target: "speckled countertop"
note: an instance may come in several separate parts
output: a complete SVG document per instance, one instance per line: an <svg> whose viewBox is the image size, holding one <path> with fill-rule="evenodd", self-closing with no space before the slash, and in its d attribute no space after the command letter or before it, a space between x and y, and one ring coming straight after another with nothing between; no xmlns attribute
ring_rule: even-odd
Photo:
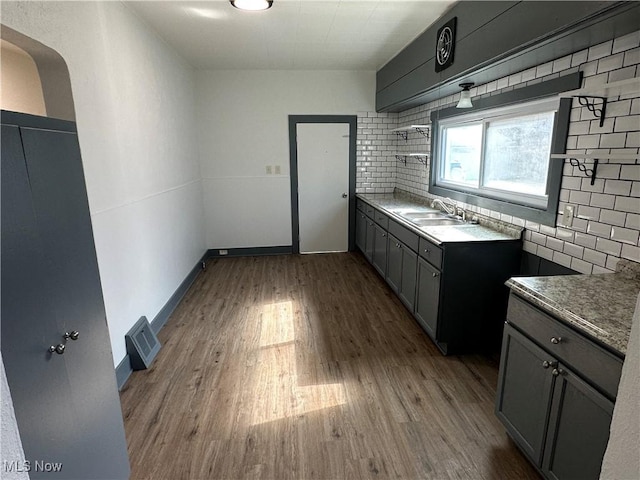
<svg viewBox="0 0 640 480"><path fill-rule="evenodd" d="M635 273L620 272L607 274L576 275L545 277L529 277L511 278L505 283L515 293L556 317L575 329L603 344L619 355L625 356L636 303L640 289L640 276Z"/></svg>
<svg viewBox="0 0 640 480"><path fill-rule="evenodd" d="M422 201L416 197L397 192L393 194L357 194L357 197L363 200L419 235L427 238L437 244L459 242L492 241L516 240L521 238L523 229L509 224L485 217L480 217L480 224L476 225L471 224L439 226L418 226L402 216L402 212L411 211L431 210L426 199Z"/></svg>

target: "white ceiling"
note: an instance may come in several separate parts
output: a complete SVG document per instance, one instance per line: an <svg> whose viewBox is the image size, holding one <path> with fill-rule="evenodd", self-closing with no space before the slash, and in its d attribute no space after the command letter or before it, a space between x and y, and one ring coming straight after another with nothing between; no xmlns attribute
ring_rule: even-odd
<svg viewBox="0 0 640 480"><path fill-rule="evenodd" d="M256 69L377 70L386 63L442 15L453 4L454 0L331 0L327 1L309 0L275 0L271 9L260 12L247 12L236 9L226 0L192 1L183 0L161 1L125 1L141 19L149 25L170 45L196 69Z"/></svg>

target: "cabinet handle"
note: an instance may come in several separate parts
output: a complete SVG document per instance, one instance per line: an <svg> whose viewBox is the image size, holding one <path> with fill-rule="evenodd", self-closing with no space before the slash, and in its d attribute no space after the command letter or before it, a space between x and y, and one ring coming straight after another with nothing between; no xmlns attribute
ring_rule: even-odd
<svg viewBox="0 0 640 480"><path fill-rule="evenodd" d="M556 345L562 342L562 337L552 337L550 340L552 344L556 344Z"/></svg>
<svg viewBox="0 0 640 480"><path fill-rule="evenodd" d="M432 275L434 278L439 276L439 273L435 272L433 273L432 274Z"/></svg>
<svg viewBox="0 0 640 480"><path fill-rule="evenodd" d="M554 368L553 372L552 370L552 375L555 376L559 376L559 375L564 373L564 371L563 370L558 368Z"/></svg>
<svg viewBox="0 0 640 480"><path fill-rule="evenodd" d="M546 361L546 360L542 362L542 367L545 369L547 369L551 367L556 367L558 363L557 361Z"/></svg>

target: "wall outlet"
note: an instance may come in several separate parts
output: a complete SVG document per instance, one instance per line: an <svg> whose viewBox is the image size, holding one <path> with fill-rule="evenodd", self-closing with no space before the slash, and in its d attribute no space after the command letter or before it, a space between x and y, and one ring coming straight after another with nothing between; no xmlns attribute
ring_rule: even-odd
<svg viewBox="0 0 640 480"><path fill-rule="evenodd" d="M281 166L279 165L275 165L274 169L274 173L277 175L280 175L281 173Z"/></svg>
<svg viewBox="0 0 640 480"><path fill-rule="evenodd" d="M266 168L266 174L268 175L272 174L272 167L271 165L267 165Z"/></svg>
<svg viewBox="0 0 640 480"><path fill-rule="evenodd" d="M228 250L224 249L220 249L222 250L219 250L219 255L226 255L228 254Z"/></svg>
<svg viewBox="0 0 640 480"><path fill-rule="evenodd" d="M575 206L571 205L566 205L564 208L563 212L562 225L567 226L571 226L575 215Z"/></svg>

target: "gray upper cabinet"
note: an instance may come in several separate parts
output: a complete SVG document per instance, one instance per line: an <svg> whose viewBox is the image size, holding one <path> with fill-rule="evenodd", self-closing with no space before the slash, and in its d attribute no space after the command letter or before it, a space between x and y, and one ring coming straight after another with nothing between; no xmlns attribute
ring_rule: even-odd
<svg viewBox="0 0 640 480"><path fill-rule="evenodd" d="M599 478L602 461L608 440L617 384L622 367L622 361L592 342L518 297L511 295L506 325L505 323L496 402L496 413L515 442L546 478L556 480L582 479L586 480ZM606 376L596 373L598 369L610 373ZM593 364L601 365L597 370L592 368ZM614 386L610 378L616 379Z"/></svg>
<svg viewBox="0 0 640 480"><path fill-rule="evenodd" d="M566 1L554 2L552 7L544 8L537 2L489 2L458 2L438 21L430 27L377 72L376 89L376 110L397 112L460 92L459 83L468 79L480 85L588 47L637 30L640 7L637 2L578 2ZM453 65L440 72L435 71L436 32L453 17L457 17Z"/></svg>
<svg viewBox="0 0 640 480"><path fill-rule="evenodd" d="M116 384L78 141L74 123L2 111L2 353L26 457L32 461L60 462L63 466L59 472L30 471L32 478L128 479L129 468L120 403ZM76 341L64 335L74 331L80 332ZM49 351L50 346L57 347L58 353Z"/></svg>

